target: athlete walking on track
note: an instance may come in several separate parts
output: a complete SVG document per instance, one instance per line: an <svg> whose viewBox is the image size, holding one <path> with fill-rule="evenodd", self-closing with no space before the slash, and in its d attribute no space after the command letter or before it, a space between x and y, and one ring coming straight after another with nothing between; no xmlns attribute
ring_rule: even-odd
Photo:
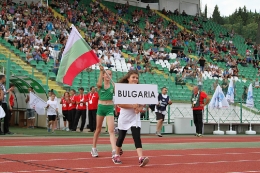
<svg viewBox="0 0 260 173"><path fill-rule="evenodd" d="M122 163L120 157L120 151L128 129L131 129L132 135L135 145L138 157L139 157L139 166L142 167L146 165L149 161L149 157L144 157L143 154L141 138L141 126L140 113L145 105L133 104L119 104L117 105L121 108L120 111L120 115L118 119L118 123L119 135L116 144L117 147L115 156L111 160L116 164L120 164ZM123 77L119 82L119 83L138 84L139 78L139 76L138 71L132 70L134 71L129 71L126 76Z"/></svg>
<svg viewBox="0 0 260 173"><path fill-rule="evenodd" d="M116 140L114 132L114 106L113 99L114 91L114 87L111 80L112 76L112 71L108 70L104 71L104 67L100 65L100 73L97 85L99 97L99 98L96 121L96 130L94 134L93 142L93 146L91 152L92 157L98 157L98 151L96 147L97 145L98 138L102 128L102 124L105 117L107 122L108 130L110 136L110 140L112 149L112 157L114 156L116 147Z"/></svg>
<svg viewBox="0 0 260 173"><path fill-rule="evenodd" d="M157 123L157 127L156 134L158 137L162 137L161 131L163 123L164 119L165 121L165 116L167 112L166 113L166 108L167 106L172 104L172 102L167 94L168 91L166 87L164 87L161 89L161 93L159 93L158 98L158 105L155 106L155 111Z"/></svg>

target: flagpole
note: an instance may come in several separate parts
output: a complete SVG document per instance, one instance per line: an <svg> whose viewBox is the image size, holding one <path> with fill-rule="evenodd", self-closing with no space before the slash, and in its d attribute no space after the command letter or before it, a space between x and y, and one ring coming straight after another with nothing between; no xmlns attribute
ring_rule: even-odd
<svg viewBox="0 0 260 173"><path fill-rule="evenodd" d="M245 132L245 134L250 135L255 135L256 133L257 132L252 130L251 122L255 116L254 114L253 118L250 119L250 123L249 130ZM250 114L252 114L252 108L250 108Z"/></svg>
<svg viewBox="0 0 260 173"><path fill-rule="evenodd" d="M253 94L252 83L249 85L247 96L247 99L246 103L249 108L250 106L250 116L252 113L252 109L254 106ZM251 122L255 115L254 114L253 118L251 118L250 122L250 126L249 130L245 132L245 134L250 135L255 135L256 133L257 132L252 130Z"/></svg>

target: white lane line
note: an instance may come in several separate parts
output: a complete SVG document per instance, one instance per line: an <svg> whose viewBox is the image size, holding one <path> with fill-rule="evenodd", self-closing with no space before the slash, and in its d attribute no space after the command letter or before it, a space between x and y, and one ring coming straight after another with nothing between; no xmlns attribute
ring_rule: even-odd
<svg viewBox="0 0 260 173"><path fill-rule="evenodd" d="M183 162L185 163L180 162L164 164L148 164L147 167L151 167L166 166L183 165L189 165L206 164L210 164L215 163L213 164L226 163L234 163L251 162L260 162L260 158L259 160L235 160L231 161L223 160L211 162ZM80 168L69 168L71 169L78 170L95 169L107 169L112 168L110 169L119 168L123 168L136 167L140 166L137 164L135 165L128 165L106 166L102 167ZM248 173L253 172L260 172L260 171L243 171ZM33 172L31 171L18 171L15 173L24 172ZM34 170L34 172L43 172L43 170ZM54 169L57 170L67 170L65 169ZM12 173L10 172L0 172L1 173ZM237 172L228 172L231 173L239 173ZM48 171L47 169L46 171Z"/></svg>
<svg viewBox="0 0 260 173"><path fill-rule="evenodd" d="M166 155L162 155L146 156L149 157L174 157L191 156L208 156L225 155L234 155L251 154L259 154L260 152L251 152L247 153L227 153L211 154L202 153L190 154L176 154L170 155L172 154ZM24 162L42 162L59 161L69 161L86 160L91 160L94 158L87 157L85 158L72 158L74 159L66 158L62 158L42 160L24 160ZM4 163L8 163L17 162L15 161L2 161L1 163L0 161L0 165ZM112 157L100 157L98 159L109 159ZM122 157L125 158L135 158L138 156L130 156L128 157Z"/></svg>

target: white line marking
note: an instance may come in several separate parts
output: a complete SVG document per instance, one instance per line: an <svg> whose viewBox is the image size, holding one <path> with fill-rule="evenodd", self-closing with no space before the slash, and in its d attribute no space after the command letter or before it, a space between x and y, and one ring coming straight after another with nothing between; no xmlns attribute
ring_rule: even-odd
<svg viewBox="0 0 260 173"><path fill-rule="evenodd" d="M154 157L174 157L191 156L210 156L223 155L227 154L226 155L247 154L259 154L260 152L246 152L244 153L227 153L211 154L202 153L190 154L180 154L166 155L162 155L148 156L146 156L151 158ZM59 161L68 161L87 160L94 159L91 157L92 158L88 157L84 158L75 158L69 159L71 158L61 159L57 158L55 159L39 160L24 160L24 162L42 162ZM17 162L15 161L2 161L4 162L0 162L0 165L4 163L8 163ZM111 159L110 155L109 157L100 157L97 159ZM121 156L124 158L135 158L138 156L131 156L127 157ZM243 161L242 159L241 161Z"/></svg>
<svg viewBox="0 0 260 173"><path fill-rule="evenodd" d="M36 170L34 171L41 172L46 172L51 170Z"/></svg>

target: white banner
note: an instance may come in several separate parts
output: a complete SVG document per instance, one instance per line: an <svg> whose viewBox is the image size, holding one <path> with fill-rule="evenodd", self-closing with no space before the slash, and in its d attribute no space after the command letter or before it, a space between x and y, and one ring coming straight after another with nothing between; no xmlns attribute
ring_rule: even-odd
<svg viewBox="0 0 260 173"><path fill-rule="evenodd" d="M46 112L45 108L47 107L47 103L35 94L31 92L30 93L30 101L29 103L31 108L35 110L36 111L38 115L46 115L46 113L44 112ZM50 107L51 108L55 110L54 108Z"/></svg>
<svg viewBox="0 0 260 173"><path fill-rule="evenodd" d="M115 92L114 103L117 104L158 104L158 87L157 85L149 84L131 84L115 83Z"/></svg>
<svg viewBox="0 0 260 173"><path fill-rule="evenodd" d="M229 105L226 98L225 97L221 87L218 85L210 102L208 106L210 108L225 108L229 107Z"/></svg>
<svg viewBox="0 0 260 173"><path fill-rule="evenodd" d="M233 103L234 103L234 86L233 81L231 78L228 89L226 96L227 101Z"/></svg>
<svg viewBox="0 0 260 173"><path fill-rule="evenodd" d="M254 107L254 103L253 94L252 84L250 84L248 90L246 104L247 107Z"/></svg>

